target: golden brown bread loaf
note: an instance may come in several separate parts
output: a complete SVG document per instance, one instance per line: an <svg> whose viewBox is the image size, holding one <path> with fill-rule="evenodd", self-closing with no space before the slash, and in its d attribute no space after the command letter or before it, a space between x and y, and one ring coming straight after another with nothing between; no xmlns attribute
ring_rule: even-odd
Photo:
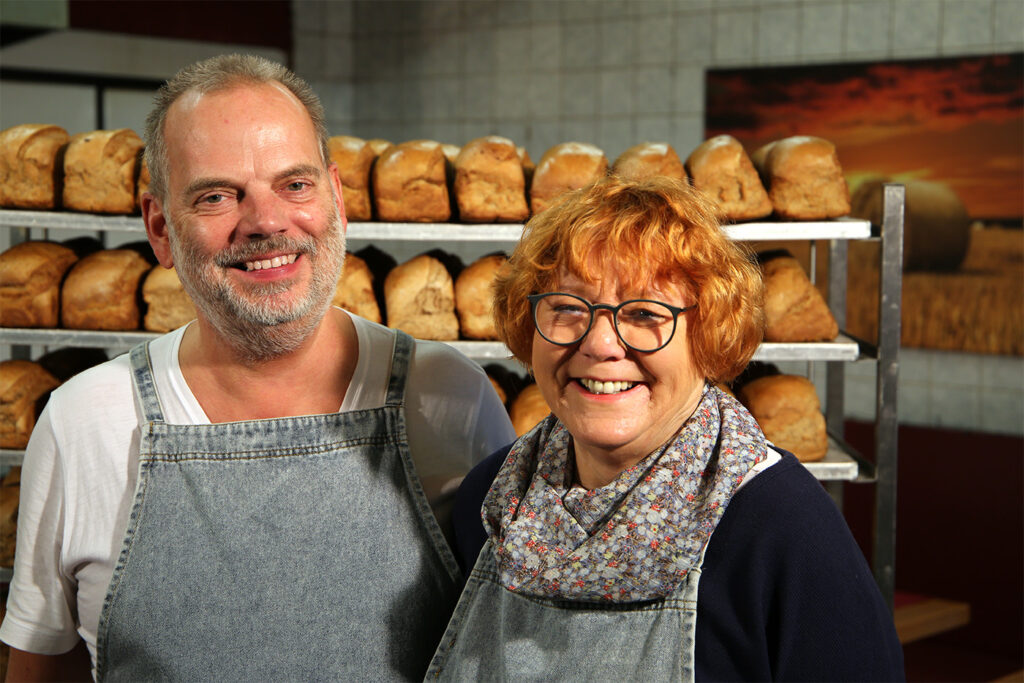
<svg viewBox="0 0 1024 683"><path fill-rule="evenodd" d="M20 478L21 466L15 466L10 469L0 482L0 566L7 567L12 567L15 553L17 520L20 495Z"/></svg>
<svg viewBox="0 0 1024 683"><path fill-rule="evenodd" d="M68 144L64 159L63 207L68 209L86 212L123 214L133 213L136 206L136 181L143 143L137 134L128 128L80 133L72 137Z"/></svg>
<svg viewBox="0 0 1024 683"><path fill-rule="evenodd" d="M161 265L156 265L146 275L142 288L142 295L147 307L143 325L146 330L157 332L167 332L178 328L196 318L196 310L193 302L183 286L174 268L166 268Z"/></svg>
<svg viewBox="0 0 1024 683"><path fill-rule="evenodd" d="M459 326L454 304L454 285L450 274L441 261L427 254L423 254L398 265L389 272L385 280L384 292L388 326L402 330L418 339L454 340L458 338Z"/></svg>
<svg viewBox="0 0 1024 683"><path fill-rule="evenodd" d="M378 218L383 221L440 222L448 221L451 215L446 173L446 160L439 142L424 140L413 140L388 147L377 159L372 172L372 183Z"/></svg>
<svg viewBox="0 0 1024 683"><path fill-rule="evenodd" d="M734 222L747 221L765 217L772 213L772 204L757 172L741 143L730 135L719 135L706 140L693 151L686 160L685 166L694 187L701 190L715 201L725 218Z"/></svg>
<svg viewBox="0 0 1024 683"><path fill-rule="evenodd" d="M366 261L354 254L349 253L345 257L344 266L339 278L336 290L331 304L340 307L368 320L378 323L382 322L380 310L374 291L374 277Z"/></svg>
<svg viewBox="0 0 1024 683"><path fill-rule="evenodd" d="M512 141L497 135L475 139L465 144L454 161L455 173L453 188L461 220L468 222L522 222L529 216L529 209L527 205L525 179L523 164Z"/></svg>
<svg viewBox="0 0 1024 683"><path fill-rule="evenodd" d="M820 460L827 454L828 442L825 421L814 384L803 376L780 374L761 377L741 386L737 393L739 400L744 404L761 427L767 439L777 446L791 452L804 462Z"/></svg>
<svg viewBox="0 0 1024 683"><path fill-rule="evenodd" d="M513 400L509 410L510 418L517 435L521 436L529 431L550 414L550 410L539 388L535 383L531 383L522 389Z"/></svg>
<svg viewBox="0 0 1024 683"><path fill-rule="evenodd" d="M838 335L838 325L827 304L819 291L812 283L797 260L786 252L780 251L760 254L760 262L764 284L766 325L765 340L771 342L804 342L832 340Z"/></svg>
<svg viewBox="0 0 1024 683"><path fill-rule="evenodd" d="M369 221L372 217L372 204L370 192L370 181L371 169L377 155L365 140L352 136L333 136L328 139L328 148L331 159L337 166L342 188L343 202L347 219L351 221Z"/></svg>
<svg viewBox="0 0 1024 683"><path fill-rule="evenodd" d="M643 142L627 149L616 159L612 166L611 172L626 180L633 181L638 181L657 176L664 176L682 180L686 179L686 171L675 150L668 143L656 142Z"/></svg>
<svg viewBox="0 0 1024 683"><path fill-rule="evenodd" d="M546 151L537 165L533 175L530 191L530 206L532 214L536 215L553 204L564 193L580 188L601 177L608 171L608 161L602 150L592 144L576 142L568 142L555 145Z"/></svg>
<svg viewBox="0 0 1024 683"><path fill-rule="evenodd" d="M152 269L150 263L133 249L110 249L96 252L85 257L76 263L67 276L62 290L61 305L61 317L64 327L71 329L109 330L134 330L140 327L140 307L138 302L141 278Z"/></svg>
<svg viewBox="0 0 1024 683"><path fill-rule="evenodd" d="M0 448L21 449L26 446L42 405L40 400L59 384L58 380L37 363L26 360L9 360L0 362Z"/></svg>
<svg viewBox="0 0 1024 683"><path fill-rule="evenodd" d="M65 275L78 258L72 249L57 243L42 241L26 241L18 244L0 254L0 327L29 327L52 328L59 326L61 284Z"/></svg>
<svg viewBox="0 0 1024 683"><path fill-rule="evenodd" d="M385 139L375 138L367 141L375 156L378 156L384 152L388 147L392 146L393 143Z"/></svg>
<svg viewBox="0 0 1024 683"><path fill-rule="evenodd" d="M39 209L51 209L60 207L60 186L62 178L62 154L69 140L68 132L59 126L43 124L20 124L0 131L0 206L14 208Z"/></svg>
<svg viewBox="0 0 1024 683"><path fill-rule="evenodd" d="M770 143L752 156L752 161L757 168L776 214L781 218L795 220L811 220L833 218L847 215L850 211L850 201L849 190L842 171L834 145L826 139L809 136L793 136Z"/></svg>
<svg viewBox="0 0 1024 683"><path fill-rule="evenodd" d="M455 301L456 311L459 318L462 336L469 339L489 340L498 339L493 316L493 296L492 285L499 270L505 265L507 258L504 254L491 254L479 258L460 272L455 282Z"/></svg>

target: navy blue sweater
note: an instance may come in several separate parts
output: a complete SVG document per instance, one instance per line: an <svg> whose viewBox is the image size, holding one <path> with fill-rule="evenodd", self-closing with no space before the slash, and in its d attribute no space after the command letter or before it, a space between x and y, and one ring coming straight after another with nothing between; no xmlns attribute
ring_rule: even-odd
<svg viewBox="0 0 1024 683"><path fill-rule="evenodd" d="M733 497L708 545L699 586L695 649L695 674L697 681L891 681L904 679L902 650L891 617L866 562L837 507L816 479L788 452L782 460L756 476ZM456 496L454 515L457 556L467 576L486 540L480 513L482 502L510 447L505 447L479 464L467 475Z"/></svg>

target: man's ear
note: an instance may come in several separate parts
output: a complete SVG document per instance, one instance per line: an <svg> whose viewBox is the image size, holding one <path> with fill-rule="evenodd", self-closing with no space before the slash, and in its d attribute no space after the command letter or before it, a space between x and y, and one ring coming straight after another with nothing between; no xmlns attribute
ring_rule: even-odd
<svg viewBox="0 0 1024 683"><path fill-rule="evenodd" d="M173 260L170 246L169 229L168 221L159 200L149 192L144 192L141 197L141 211L148 239L155 254L160 264L167 268L173 267Z"/></svg>

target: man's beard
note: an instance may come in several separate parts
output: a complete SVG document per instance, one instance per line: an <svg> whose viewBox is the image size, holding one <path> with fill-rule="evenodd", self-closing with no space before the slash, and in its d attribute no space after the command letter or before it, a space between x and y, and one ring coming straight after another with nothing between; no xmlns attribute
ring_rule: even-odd
<svg viewBox="0 0 1024 683"><path fill-rule="evenodd" d="M172 236L170 243L174 263L184 287L201 313L247 362L271 360L293 351L307 339L320 323L333 298L345 256L345 237L339 212L336 207L329 219L328 228L319 240L307 235L302 239L274 236L234 245L212 256L203 253L195 240L184 238L169 225ZM247 285L243 292L227 276L225 270L270 252L295 253L310 261L309 292L299 300L285 301L277 298L294 286L294 282L275 282Z"/></svg>

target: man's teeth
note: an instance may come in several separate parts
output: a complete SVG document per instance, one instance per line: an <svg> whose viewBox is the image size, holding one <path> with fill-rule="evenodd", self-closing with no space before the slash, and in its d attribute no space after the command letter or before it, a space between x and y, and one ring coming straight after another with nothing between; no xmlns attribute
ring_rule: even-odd
<svg viewBox="0 0 1024 683"><path fill-rule="evenodd" d="M619 381L609 381L605 382L591 379L582 378L578 381L592 393L599 394L610 394L628 390L634 386L635 382Z"/></svg>
<svg viewBox="0 0 1024 683"><path fill-rule="evenodd" d="M260 270L272 268L293 263L297 259L297 254L290 254L283 256L278 256L271 259L267 259L255 261L245 261L246 271Z"/></svg>

